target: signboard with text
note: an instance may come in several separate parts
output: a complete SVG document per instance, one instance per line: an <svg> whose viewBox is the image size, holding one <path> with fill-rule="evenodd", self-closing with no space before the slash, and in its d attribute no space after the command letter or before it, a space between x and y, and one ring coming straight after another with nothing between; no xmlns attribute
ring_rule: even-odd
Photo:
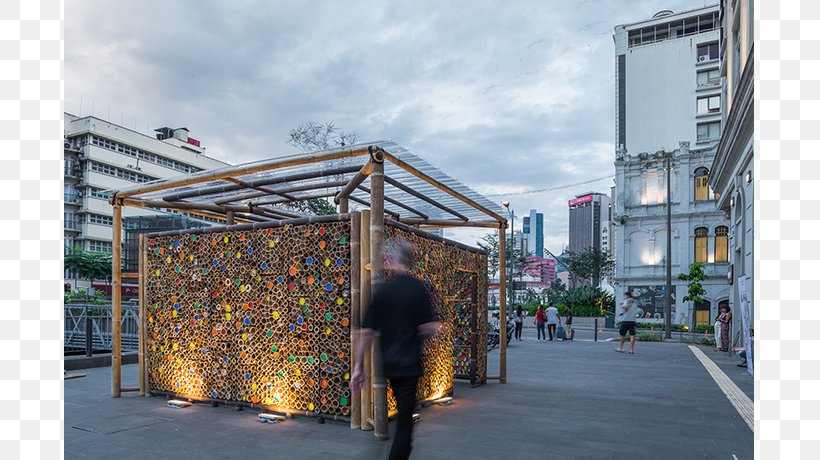
<svg viewBox="0 0 820 460"><path fill-rule="evenodd" d="M666 285L658 285L656 286L631 286L628 288L631 292L634 299L638 302L640 309L640 316L639 321L644 321L652 319L659 320L664 319L665 308L666 304ZM676 286L672 286L672 312L673 318L675 312L676 290Z"/></svg>
<svg viewBox="0 0 820 460"><path fill-rule="evenodd" d="M591 202L593 201L593 196L594 195L591 194L587 195L568 200L568 205L571 207L580 204Z"/></svg>

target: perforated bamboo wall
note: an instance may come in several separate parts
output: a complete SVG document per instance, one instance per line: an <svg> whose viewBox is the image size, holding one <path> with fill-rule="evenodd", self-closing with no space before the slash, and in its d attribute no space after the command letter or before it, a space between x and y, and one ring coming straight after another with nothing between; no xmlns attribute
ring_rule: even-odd
<svg viewBox="0 0 820 460"><path fill-rule="evenodd" d="M328 415L350 414L350 223L336 222L267 229L163 236L147 239L145 269L147 317L147 361L149 389L195 398L243 402ZM463 301L471 297L472 277L476 278L479 335L476 374L479 381L486 380L486 256L387 225L386 237L408 239L416 248L415 274L428 282L437 318L444 324L443 331L425 345L425 377L420 381L418 399L434 398L452 388L454 375L469 373L470 305ZM391 395L388 404L396 407Z"/></svg>

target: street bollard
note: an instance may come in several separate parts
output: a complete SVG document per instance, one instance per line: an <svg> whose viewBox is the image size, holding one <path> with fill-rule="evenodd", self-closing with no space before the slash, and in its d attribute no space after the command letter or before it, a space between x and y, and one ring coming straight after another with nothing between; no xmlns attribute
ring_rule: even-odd
<svg viewBox="0 0 820 460"><path fill-rule="evenodd" d="M86 324L85 351L86 357L92 357L92 347L93 319L91 318L90 313L87 306L85 309L86 317Z"/></svg>
<svg viewBox="0 0 820 460"><path fill-rule="evenodd" d="M595 318L594 333L594 341L597 342L598 338L598 318Z"/></svg>

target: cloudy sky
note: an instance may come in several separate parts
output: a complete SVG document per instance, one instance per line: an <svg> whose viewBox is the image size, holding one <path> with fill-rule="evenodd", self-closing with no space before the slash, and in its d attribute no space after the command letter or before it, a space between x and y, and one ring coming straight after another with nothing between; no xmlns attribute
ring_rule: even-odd
<svg viewBox="0 0 820 460"><path fill-rule="evenodd" d="M614 50L612 35L614 25L640 21L663 9L682 11L713 3L694 0L515 1L401 2L262 1L242 0L139 1L77 0L65 4L65 110L76 115L95 115L146 133L160 126L187 126L211 156L234 163L295 153L288 141L288 131L306 121L331 122L344 129L357 131L363 141L389 139L404 146L457 179L494 200L509 199L518 216L533 208L545 214L545 246L557 254L567 243L567 199L587 191L609 192L613 179L537 193L521 192L569 185L614 175ZM473 244L481 231L452 235Z"/></svg>

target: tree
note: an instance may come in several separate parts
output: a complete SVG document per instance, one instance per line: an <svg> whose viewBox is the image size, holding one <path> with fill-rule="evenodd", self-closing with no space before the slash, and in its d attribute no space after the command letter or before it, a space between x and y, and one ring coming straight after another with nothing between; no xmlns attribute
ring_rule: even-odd
<svg viewBox="0 0 820 460"><path fill-rule="evenodd" d="M75 290L80 279L92 282L96 280L110 280L112 273L112 255L107 253L95 252L86 252L81 247L75 246L73 247L67 247L68 251L64 257L64 268L73 273L75 282L74 286Z"/></svg>
<svg viewBox="0 0 820 460"><path fill-rule="evenodd" d="M304 153L330 149L353 144L358 141L359 135L354 131L345 131L338 128L331 122L319 123L309 121L289 131L289 142ZM327 215L336 213L336 207L325 199L315 198L310 200L288 203L282 205L291 209L316 215Z"/></svg>
<svg viewBox="0 0 820 460"><path fill-rule="evenodd" d="M557 302L561 302L564 294L566 292L567 288L561 279L556 279L551 284L546 290L546 295L549 301Z"/></svg>
<svg viewBox="0 0 820 460"><path fill-rule="evenodd" d="M508 242L505 248L508 274L511 280L521 276L525 270L529 267L530 263L528 259L533 254L528 252L523 251L519 248L512 248ZM488 253L488 273L490 277L494 277L499 274L499 267L500 263L498 233L492 233L485 236L477 242L477 246Z"/></svg>
<svg viewBox="0 0 820 460"><path fill-rule="evenodd" d="M703 264L696 262L689 265L689 273L683 274L679 274L677 278L684 281L688 281L688 293L682 300L685 302L690 301L696 304L702 302L704 300L701 296L707 293L700 282L707 280L708 276L705 274Z"/></svg>
<svg viewBox="0 0 820 460"><path fill-rule="evenodd" d="M595 248L591 247L579 252L570 252L565 256L561 257L560 261L567 267L573 280L573 286L579 282L593 281L598 284L601 277L609 274L614 267L614 261L608 252Z"/></svg>

